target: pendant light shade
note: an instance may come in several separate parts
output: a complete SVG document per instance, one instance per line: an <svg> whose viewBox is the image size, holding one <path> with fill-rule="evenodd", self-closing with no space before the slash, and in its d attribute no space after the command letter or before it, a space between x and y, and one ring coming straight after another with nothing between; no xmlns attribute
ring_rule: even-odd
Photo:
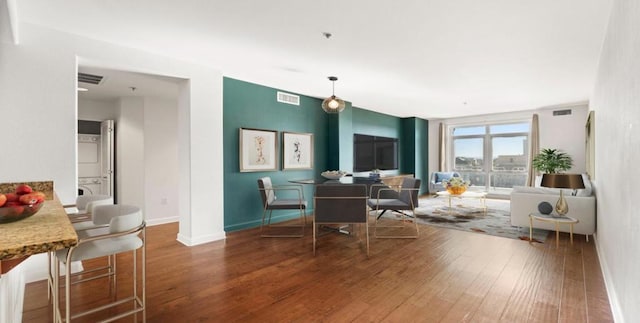
<svg viewBox="0 0 640 323"><path fill-rule="evenodd" d="M335 81L339 80L336 76L331 76L327 78L332 82L332 96L329 97L323 100L322 105L322 109L327 113L339 113L345 109L345 101L335 96Z"/></svg>

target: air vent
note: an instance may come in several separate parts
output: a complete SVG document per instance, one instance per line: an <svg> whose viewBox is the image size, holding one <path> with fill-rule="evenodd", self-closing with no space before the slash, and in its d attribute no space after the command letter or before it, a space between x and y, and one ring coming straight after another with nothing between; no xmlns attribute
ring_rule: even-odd
<svg viewBox="0 0 640 323"><path fill-rule="evenodd" d="M289 93L281 92L277 91L277 101L283 103L299 106L300 104L300 99L298 95L294 95Z"/></svg>
<svg viewBox="0 0 640 323"><path fill-rule="evenodd" d="M78 73L78 82L88 83L90 84L99 85L103 78L103 76L96 75L84 73Z"/></svg>
<svg viewBox="0 0 640 323"><path fill-rule="evenodd" d="M557 110L553 111L553 116L571 115L572 114L572 110L570 109L567 109L563 110Z"/></svg>

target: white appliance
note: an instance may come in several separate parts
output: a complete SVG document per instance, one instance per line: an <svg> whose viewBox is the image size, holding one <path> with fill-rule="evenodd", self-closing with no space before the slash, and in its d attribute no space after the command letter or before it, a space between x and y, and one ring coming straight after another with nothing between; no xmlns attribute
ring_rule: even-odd
<svg viewBox="0 0 640 323"><path fill-rule="evenodd" d="M102 194L102 179L99 177L87 177L83 178L79 178L78 183L78 195L98 195Z"/></svg>
<svg viewBox="0 0 640 323"><path fill-rule="evenodd" d="M107 120L100 123L100 134L78 134L78 195L96 195L101 194L114 196L114 120Z"/></svg>

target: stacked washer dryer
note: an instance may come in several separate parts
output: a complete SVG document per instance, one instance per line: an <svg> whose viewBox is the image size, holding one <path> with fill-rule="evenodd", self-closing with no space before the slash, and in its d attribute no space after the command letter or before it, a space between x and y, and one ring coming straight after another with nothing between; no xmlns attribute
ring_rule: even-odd
<svg viewBox="0 0 640 323"><path fill-rule="evenodd" d="M87 121L79 120L78 149L78 195L107 195L115 197L114 186L114 120L96 121Z"/></svg>
<svg viewBox="0 0 640 323"><path fill-rule="evenodd" d="M101 161L100 135L86 134L78 134L78 195L97 195L102 194Z"/></svg>

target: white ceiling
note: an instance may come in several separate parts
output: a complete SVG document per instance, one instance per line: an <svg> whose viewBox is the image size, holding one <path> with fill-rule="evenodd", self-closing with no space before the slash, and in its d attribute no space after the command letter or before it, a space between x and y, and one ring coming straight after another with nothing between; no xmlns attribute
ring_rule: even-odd
<svg viewBox="0 0 640 323"><path fill-rule="evenodd" d="M97 85L81 82L78 83L78 87L88 89L86 92L78 91L78 97L84 99L107 101L112 101L122 97L152 97L177 100L180 88L180 83L185 80L177 78L146 74L134 72L100 68L89 66L79 66L78 71L81 73L103 76L102 81Z"/></svg>
<svg viewBox="0 0 640 323"><path fill-rule="evenodd" d="M424 118L450 117L530 109L586 101L591 94L612 0L412 0L383 1L375 0L336 0L314 1L305 0L233 1L213 0L153 1L17 0L18 21L36 24L84 36L153 52L217 68L226 76L316 97L325 97L331 94L331 85L326 76L337 75L336 94L356 106L397 116L416 116ZM322 32L331 32L333 36L326 40Z"/></svg>

